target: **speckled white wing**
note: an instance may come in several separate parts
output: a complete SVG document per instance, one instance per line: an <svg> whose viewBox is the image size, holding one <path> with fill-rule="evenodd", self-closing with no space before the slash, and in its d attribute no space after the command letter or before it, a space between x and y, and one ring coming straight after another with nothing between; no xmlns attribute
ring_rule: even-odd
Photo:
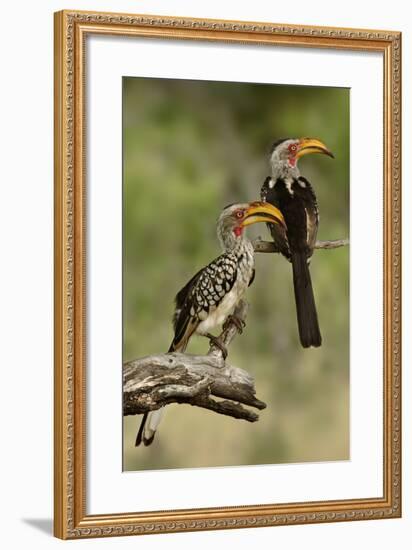
<svg viewBox="0 0 412 550"><path fill-rule="evenodd" d="M233 254L227 253L221 255L200 271L189 282L176 297L176 309L174 318L175 336L172 344L171 349L179 349L190 337L196 329L200 322L204 321L209 315L213 311L217 308L224 298L231 291L236 280L238 268L238 258Z"/></svg>

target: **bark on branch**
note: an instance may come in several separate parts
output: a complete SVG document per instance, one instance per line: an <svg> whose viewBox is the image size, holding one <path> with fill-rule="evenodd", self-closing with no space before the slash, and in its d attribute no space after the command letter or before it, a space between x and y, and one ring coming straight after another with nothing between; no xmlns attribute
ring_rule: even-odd
<svg viewBox="0 0 412 550"><path fill-rule="evenodd" d="M157 409L171 403L184 403L208 409L217 413L252 422L258 421L258 414L245 406L261 410L267 407L265 403L256 398L254 378L244 370L227 364L223 359L221 350L211 344L208 354L204 356L176 353L171 353L148 356L125 363L123 370L123 415L140 414ZM238 328L230 321L220 337L227 348L238 333ZM244 321L246 317L248 306L242 301L235 310L235 315Z"/></svg>
<svg viewBox="0 0 412 550"><path fill-rule="evenodd" d="M280 252L273 241L270 242L261 240L260 238L256 238L253 242L255 252L266 253L278 253ZM316 241L315 249L332 249L341 247L349 245L349 239L338 239L340 240L320 241Z"/></svg>

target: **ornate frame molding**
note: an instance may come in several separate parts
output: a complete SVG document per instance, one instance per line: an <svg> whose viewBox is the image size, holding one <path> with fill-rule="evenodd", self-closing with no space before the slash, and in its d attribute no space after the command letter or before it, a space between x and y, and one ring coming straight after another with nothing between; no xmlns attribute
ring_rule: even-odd
<svg viewBox="0 0 412 550"><path fill-rule="evenodd" d="M401 215L401 36L400 32L300 26L277 24L105 13L62 11L55 14L55 451L55 536L62 538L77 538L297 524L401 517ZM84 139L85 117L84 109L85 41L87 35L95 33L184 39L344 49L382 52L384 61L384 351L384 483L383 498L183 510L87 516L86 512L85 431L85 228Z"/></svg>

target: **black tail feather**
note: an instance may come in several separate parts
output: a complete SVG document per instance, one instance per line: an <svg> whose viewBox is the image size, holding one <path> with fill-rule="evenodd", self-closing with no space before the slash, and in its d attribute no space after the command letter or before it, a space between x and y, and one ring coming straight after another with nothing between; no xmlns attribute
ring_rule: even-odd
<svg viewBox="0 0 412 550"><path fill-rule="evenodd" d="M145 414L144 412L136 438L135 445L136 447L140 445L142 442L144 429L147 419L148 415L147 411Z"/></svg>
<svg viewBox="0 0 412 550"><path fill-rule="evenodd" d="M144 430L145 426L149 413L147 412L143 414L143 417L141 421L138 433L136 438L135 445L136 447L140 445L143 441L144 446L148 446L153 442L155 434L153 434L150 438L146 438L144 435Z"/></svg>
<svg viewBox="0 0 412 550"><path fill-rule="evenodd" d="M301 343L304 348L321 346L322 341L319 326L311 279L307 258L304 252L292 254L292 259L293 277L297 317L299 333Z"/></svg>

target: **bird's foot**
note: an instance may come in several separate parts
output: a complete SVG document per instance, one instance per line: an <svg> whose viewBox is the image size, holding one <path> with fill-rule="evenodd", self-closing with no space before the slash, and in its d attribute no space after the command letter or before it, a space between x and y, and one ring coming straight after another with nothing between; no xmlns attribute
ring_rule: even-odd
<svg viewBox="0 0 412 550"><path fill-rule="evenodd" d="M237 329L239 334L242 334L244 328L245 328L246 324L244 320L237 316L233 314L228 316L224 324L223 325L223 329L227 331L227 329L231 323L235 325Z"/></svg>
<svg viewBox="0 0 412 550"><path fill-rule="evenodd" d="M208 333L204 335L209 339L210 343L214 345L218 348L219 348L222 354L224 360L226 360L228 353L228 351L226 347L219 337L217 337L209 333Z"/></svg>

